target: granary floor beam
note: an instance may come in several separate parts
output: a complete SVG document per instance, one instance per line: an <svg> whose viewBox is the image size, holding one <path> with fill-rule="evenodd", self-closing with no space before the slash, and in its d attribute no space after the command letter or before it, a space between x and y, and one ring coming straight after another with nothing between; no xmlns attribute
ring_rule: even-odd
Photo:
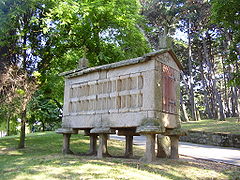
<svg viewBox="0 0 240 180"><path fill-rule="evenodd" d="M99 135L95 134L90 134L90 145L89 154L92 155L96 155L97 153L97 136Z"/></svg>
<svg viewBox="0 0 240 180"><path fill-rule="evenodd" d="M63 154L73 154L73 153L70 149L70 140L71 134L65 134L64 132L63 137L63 146L62 150Z"/></svg>
<svg viewBox="0 0 240 180"><path fill-rule="evenodd" d="M155 134L144 134L146 137L146 149L144 159L147 162L151 162L155 160L156 159L155 150Z"/></svg>
<svg viewBox="0 0 240 180"><path fill-rule="evenodd" d="M179 136L175 135L177 136L168 136L170 137L171 145L171 151L170 158L173 159L178 159L179 157L178 150L179 140Z"/></svg>
<svg viewBox="0 0 240 180"><path fill-rule="evenodd" d="M128 157L132 157L133 155L133 136L131 135L126 135L125 138L125 155L123 156Z"/></svg>

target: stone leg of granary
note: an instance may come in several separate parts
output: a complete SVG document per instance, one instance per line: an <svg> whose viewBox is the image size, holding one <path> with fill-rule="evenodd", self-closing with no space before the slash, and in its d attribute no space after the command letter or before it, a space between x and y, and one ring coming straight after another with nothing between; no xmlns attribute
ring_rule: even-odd
<svg viewBox="0 0 240 180"><path fill-rule="evenodd" d="M109 138L109 134L105 134L106 138L104 138L104 152L103 153L104 157L110 157L111 156L108 152L108 146L107 142Z"/></svg>
<svg viewBox="0 0 240 180"><path fill-rule="evenodd" d="M96 155L97 153L97 134L90 134L90 146L89 155Z"/></svg>
<svg viewBox="0 0 240 180"><path fill-rule="evenodd" d="M170 158L173 159L178 159L179 157L178 150L179 140L179 136L175 135L176 136L168 136L170 137L171 145L171 151Z"/></svg>
<svg viewBox="0 0 240 180"><path fill-rule="evenodd" d="M166 158L170 156L170 140L168 136L163 136L165 135L158 134L157 137L157 157L162 158Z"/></svg>
<svg viewBox="0 0 240 180"><path fill-rule="evenodd" d="M131 135L126 135L125 138L125 155L123 156L128 157L132 157L133 155L133 136Z"/></svg>
<svg viewBox="0 0 240 180"><path fill-rule="evenodd" d="M70 140L71 134L65 134L64 132L63 137L63 149L62 150L63 154L73 154L73 153L70 149Z"/></svg>
<svg viewBox="0 0 240 180"><path fill-rule="evenodd" d="M155 150L155 134L144 134L146 137L146 149L144 159L144 161L149 162L151 162L155 160L156 159Z"/></svg>
<svg viewBox="0 0 240 180"><path fill-rule="evenodd" d="M99 144L97 153L97 157L99 158L103 158L105 156L109 156L109 154L107 150L107 145L108 135L106 134L99 134Z"/></svg>

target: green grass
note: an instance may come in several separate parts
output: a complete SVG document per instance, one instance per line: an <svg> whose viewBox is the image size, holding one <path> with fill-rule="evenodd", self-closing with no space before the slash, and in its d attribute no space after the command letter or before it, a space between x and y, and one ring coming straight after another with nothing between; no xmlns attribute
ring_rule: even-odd
<svg viewBox="0 0 240 180"><path fill-rule="evenodd" d="M2 138L0 140L0 180L21 179L177 179L203 179L207 178L220 179L234 179L240 176L240 168L228 165L227 165L205 161L201 161L183 157L178 160L162 159L158 159L156 162L149 164L141 162L137 158L133 159L111 158L98 159L93 156L61 155L62 136L54 133L55 132L48 132L46 133L38 133L26 135L26 148L21 150L15 148L17 145L18 137L15 136ZM74 152L85 153L88 151L88 145L89 141L87 137L80 134L72 136L71 141L71 147ZM109 140L109 150L110 154L119 155L123 154L124 144L125 143L113 140ZM143 154L143 147L134 146L134 154L141 157Z"/></svg>
<svg viewBox="0 0 240 180"><path fill-rule="evenodd" d="M205 120L197 121L183 122L182 124L182 128L186 130L201 131L210 132L221 133L225 133L240 134L240 122L237 122L237 118L227 118L226 121L222 121L209 119Z"/></svg>

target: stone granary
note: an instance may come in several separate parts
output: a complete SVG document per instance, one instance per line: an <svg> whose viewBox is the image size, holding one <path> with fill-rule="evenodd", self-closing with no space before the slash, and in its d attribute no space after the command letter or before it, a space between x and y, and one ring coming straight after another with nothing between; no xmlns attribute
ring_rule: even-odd
<svg viewBox="0 0 240 180"><path fill-rule="evenodd" d="M100 158L108 154L107 145L108 135L117 133L119 135L126 136L125 157L133 156L133 136L137 136L142 135L146 136L146 150L144 158L148 163L155 159L155 136L159 134L170 137L171 150L170 158L178 158L178 144L179 136L185 134L180 130L179 111L180 88L179 86L181 65L172 50L163 50L147 54L141 57L100 66L88 68L82 68L60 74L65 77L64 105L62 123L62 128L55 132L63 134L64 138L63 143L63 153L71 153L69 146L71 134L76 134L80 130L84 130L85 134L90 136L90 153L95 154ZM97 145L97 139L99 139L98 148ZM159 144L158 148L163 147ZM160 153L162 149L158 149Z"/></svg>

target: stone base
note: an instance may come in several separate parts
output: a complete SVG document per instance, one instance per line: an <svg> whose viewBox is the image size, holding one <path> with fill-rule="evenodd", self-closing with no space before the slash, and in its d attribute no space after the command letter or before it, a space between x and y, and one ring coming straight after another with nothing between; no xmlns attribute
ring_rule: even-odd
<svg viewBox="0 0 240 180"><path fill-rule="evenodd" d="M108 135L106 134L99 134L99 144L97 152L97 156L98 158L109 157L110 155L108 152L107 147L107 143Z"/></svg>
<svg viewBox="0 0 240 180"><path fill-rule="evenodd" d="M149 163L150 162L151 162L155 161L156 157L155 152L155 134L144 134L142 135L146 136L146 142L145 149L146 147L144 157L139 160Z"/></svg>
<svg viewBox="0 0 240 180"><path fill-rule="evenodd" d="M163 136L165 135L158 134L157 137L157 157L162 158L166 158L170 157L171 151L170 153L170 148L171 144L170 139L168 136Z"/></svg>
<svg viewBox="0 0 240 180"><path fill-rule="evenodd" d="M73 154L73 153L70 149L70 140L71 134L63 134L63 144L62 153L65 154Z"/></svg>
<svg viewBox="0 0 240 180"><path fill-rule="evenodd" d="M87 154L92 155L97 155L97 136L99 135L93 134L88 135L90 136L90 142L89 153Z"/></svg>
<svg viewBox="0 0 240 180"><path fill-rule="evenodd" d="M173 159L178 159L179 157L178 150L179 140L179 136L170 136L171 146L171 151L170 158Z"/></svg>
<svg viewBox="0 0 240 180"><path fill-rule="evenodd" d="M131 135L126 135L125 138L126 138L125 141L125 153L124 157L127 157L128 158L133 156L133 136Z"/></svg>

